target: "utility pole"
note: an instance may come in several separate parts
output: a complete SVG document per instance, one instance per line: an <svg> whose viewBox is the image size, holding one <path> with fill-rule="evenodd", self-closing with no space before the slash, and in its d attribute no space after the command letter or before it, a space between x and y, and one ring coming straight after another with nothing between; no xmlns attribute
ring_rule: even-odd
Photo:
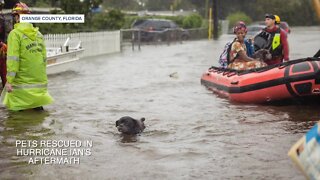
<svg viewBox="0 0 320 180"><path fill-rule="evenodd" d="M209 23L208 32L208 39L211 40L212 38L212 24L213 26L212 17L212 8L210 8L209 11L209 16L208 25Z"/></svg>
<svg viewBox="0 0 320 180"><path fill-rule="evenodd" d="M214 32L213 37L215 40L218 39L218 11L217 13L218 9L218 6L217 1L219 0L213 0L212 8L213 10L213 30Z"/></svg>
<svg viewBox="0 0 320 180"><path fill-rule="evenodd" d="M313 0L313 6L318 17L319 22L320 20L320 0Z"/></svg>

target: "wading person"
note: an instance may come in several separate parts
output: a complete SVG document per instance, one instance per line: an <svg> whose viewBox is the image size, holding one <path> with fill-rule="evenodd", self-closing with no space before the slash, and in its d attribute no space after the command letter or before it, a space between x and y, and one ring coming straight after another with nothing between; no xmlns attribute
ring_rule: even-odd
<svg viewBox="0 0 320 180"><path fill-rule="evenodd" d="M2 12L2 9L4 5L4 0L0 0L0 74L2 85L1 84L2 88L5 86L6 80L6 57L7 45L5 44L6 36L7 35L6 32L5 22L5 18ZM0 93L1 91L1 86L0 88Z"/></svg>
<svg viewBox="0 0 320 180"><path fill-rule="evenodd" d="M29 14L30 11L27 5L23 3L17 3L13 9L12 14L16 23L13 30L9 33L8 40L7 63L7 82L5 86L6 92L2 96L3 104L10 110L16 111L21 110L30 109L43 110L43 106L52 103L53 101L47 90L46 59L46 50L42 34L30 23L20 23L20 14Z"/></svg>
<svg viewBox="0 0 320 180"><path fill-rule="evenodd" d="M279 64L283 62L284 61L288 61L289 59L289 47L287 39L287 33L276 24L276 22L280 22L280 18L270 14L266 14L265 17L265 22L266 28L265 28L254 38L255 50L256 51L260 49L268 49L272 56L272 59L265 62L269 65Z"/></svg>

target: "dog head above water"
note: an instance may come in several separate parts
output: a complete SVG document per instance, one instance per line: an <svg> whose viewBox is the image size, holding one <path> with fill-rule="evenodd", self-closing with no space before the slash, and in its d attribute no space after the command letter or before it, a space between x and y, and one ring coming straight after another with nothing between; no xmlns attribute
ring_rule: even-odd
<svg viewBox="0 0 320 180"><path fill-rule="evenodd" d="M145 118L141 118L140 120L137 120L133 118L128 116L125 116L116 121L116 126L119 132L122 132L124 134L131 134L129 135L137 134L141 133L145 128L144 122L145 120Z"/></svg>
<svg viewBox="0 0 320 180"><path fill-rule="evenodd" d="M261 61L267 61L272 59L272 55L271 54L268 50L264 49L259 49L261 50L256 51L253 56L252 58L257 59Z"/></svg>

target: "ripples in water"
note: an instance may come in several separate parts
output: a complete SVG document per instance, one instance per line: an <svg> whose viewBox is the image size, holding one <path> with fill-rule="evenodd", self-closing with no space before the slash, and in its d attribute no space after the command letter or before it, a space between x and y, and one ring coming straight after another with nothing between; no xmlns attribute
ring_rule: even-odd
<svg viewBox="0 0 320 180"><path fill-rule="evenodd" d="M86 59L80 62L75 71L49 77L49 89L56 102L48 108L49 114L33 114L29 112L18 114L12 114L0 108L0 176L12 179L29 179L50 177L56 179L72 179L76 176L85 179L238 179L293 179L302 177L292 164L286 154L291 145L320 117L318 104L295 103L291 104L256 105L238 104L213 94L200 85L200 75L209 67L216 64L220 51L228 40L232 40L233 36L223 36L217 41L196 41L178 45L153 47L149 46L143 47L141 52L124 51L124 53ZM79 166L26 166L23 158L15 156L14 140L21 139L76 139L93 140L92 156L83 158ZM115 126L115 121L126 114L136 118L145 117L147 129L140 135L126 138L118 132ZM299 43L295 43L293 32L290 36L290 47L297 49L296 54L308 55ZM300 36L297 40L308 39L309 35Z"/></svg>

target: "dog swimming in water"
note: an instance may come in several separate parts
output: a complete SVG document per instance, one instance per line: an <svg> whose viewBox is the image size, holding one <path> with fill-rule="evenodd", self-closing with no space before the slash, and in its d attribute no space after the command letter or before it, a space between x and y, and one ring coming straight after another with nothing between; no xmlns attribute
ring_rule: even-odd
<svg viewBox="0 0 320 180"><path fill-rule="evenodd" d="M145 125L144 124L145 118L141 118L140 120L137 120L133 118L128 116L125 116L116 121L116 126L119 132L129 135L133 135L141 133L145 129Z"/></svg>

